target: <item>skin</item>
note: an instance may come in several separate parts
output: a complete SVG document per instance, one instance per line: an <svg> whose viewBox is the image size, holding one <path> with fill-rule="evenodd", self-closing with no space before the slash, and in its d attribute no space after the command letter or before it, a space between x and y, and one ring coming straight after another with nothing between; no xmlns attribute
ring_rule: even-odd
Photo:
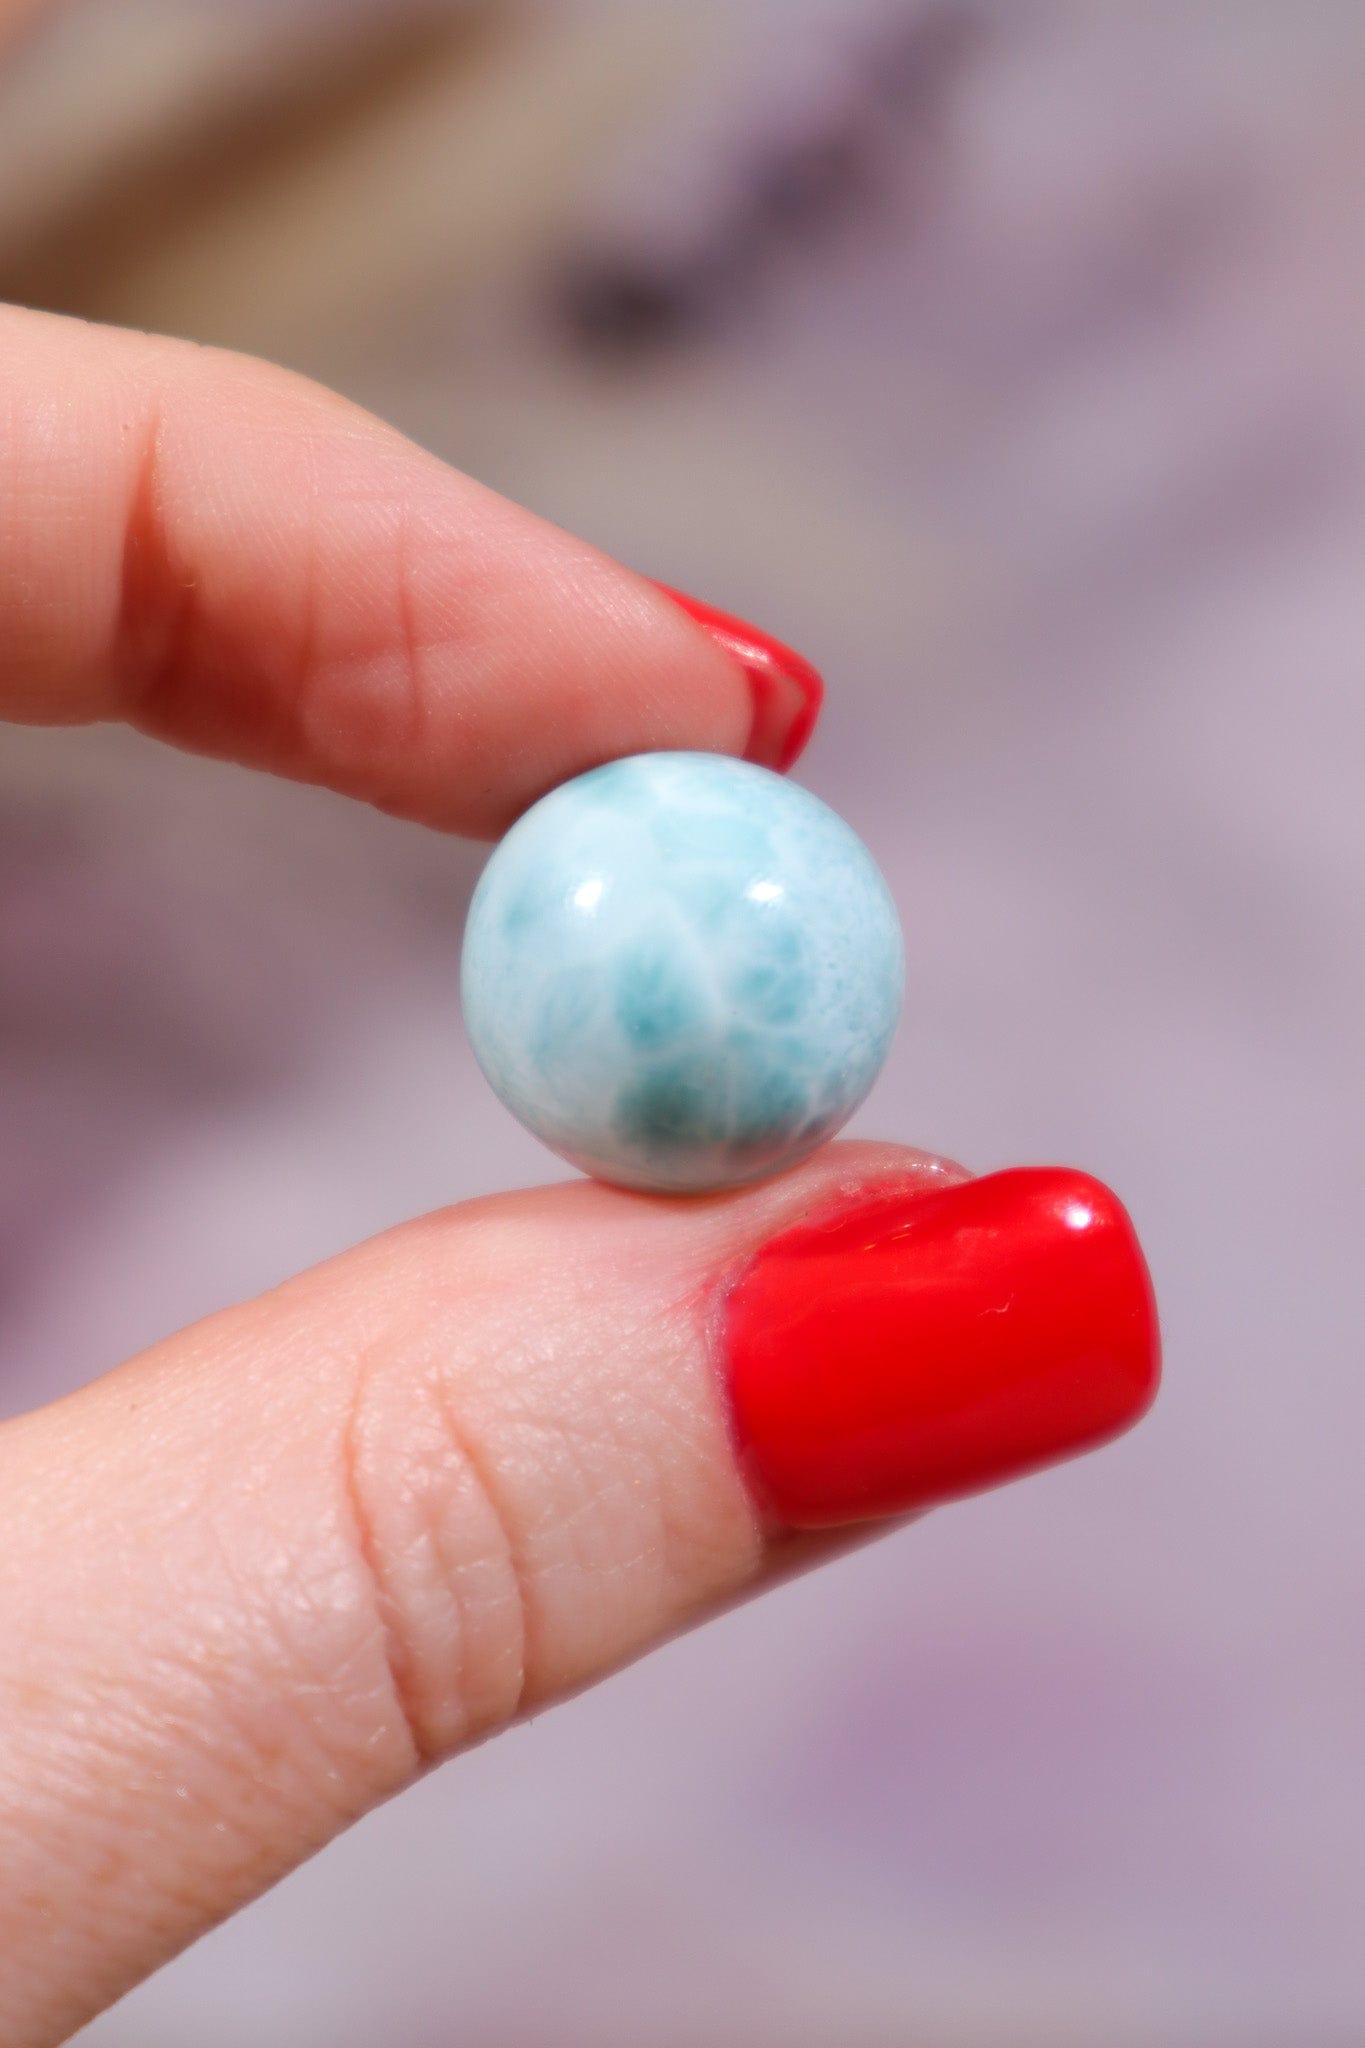
<svg viewBox="0 0 1365 2048"><path fill-rule="evenodd" d="M8 2048L54 2043L424 1769L803 1561L811 1550L764 1528L733 1460L710 1325L726 1277L772 1232L827 1197L955 1171L898 1147L834 1146L788 1177L736 1195L676 1204L581 1183L472 1203L406 1224L249 1304L221 1312L57 1403L0 1428L0 2033ZM752 712L742 673L668 601L624 569L455 473L349 405L275 369L182 345L3 309L0 341L0 717L54 724L121 718L158 738L336 789L437 828L491 836L549 785L607 756L666 746L742 751Z"/></svg>

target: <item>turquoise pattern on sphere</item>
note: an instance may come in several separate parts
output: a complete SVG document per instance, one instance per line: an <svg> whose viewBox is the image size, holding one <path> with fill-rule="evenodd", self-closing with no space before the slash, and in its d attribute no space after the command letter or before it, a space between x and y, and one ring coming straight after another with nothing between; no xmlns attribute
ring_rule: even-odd
<svg viewBox="0 0 1365 2048"><path fill-rule="evenodd" d="M659 1192L701 1192L756 1180L795 1163L841 1127L871 1088L890 1047L903 995L903 950L897 914L884 881L860 839L811 793L769 771L718 755L664 752L614 761L555 789L524 815L492 853L471 901L461 979L466 1026L478 1062L499 1097L549 1148L606 1181Z"/></svg>

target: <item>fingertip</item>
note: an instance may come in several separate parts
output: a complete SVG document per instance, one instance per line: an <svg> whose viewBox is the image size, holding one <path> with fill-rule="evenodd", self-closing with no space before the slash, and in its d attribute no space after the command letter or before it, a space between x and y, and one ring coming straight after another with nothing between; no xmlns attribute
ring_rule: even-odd
<svg viewBox="0 0 1365 2048"><path fill-rule="evenodd" d="M767 1240L726 1297L722 1348L741 1461L757 1500L785 1527L817 1528L904 1515L1006 1482L1111 1440L1141 1418L1155 1394L1160 1361L1151 1280L1130 1223L1115 1195L1089 1176L1064 1169L1016 1169L934 1189L877 1187L829 1205Z"/></svg>
<svg viewBox="0 0 1365 2048"><path fill-rule="evenodd" d="M751 724L743 752L744 759L784 774L795 764L811 737L823 706L824 681L816 667L790 646L747 621L664 584L655 586L702 628L743 672L751 701Z"/></svg>

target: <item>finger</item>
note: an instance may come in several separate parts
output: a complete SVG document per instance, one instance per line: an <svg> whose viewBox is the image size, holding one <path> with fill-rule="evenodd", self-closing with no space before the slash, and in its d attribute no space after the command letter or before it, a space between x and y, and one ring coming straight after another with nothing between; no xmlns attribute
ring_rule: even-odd
<svg viewBox="0 0 1365 2048"><path fill-rule="evenodd" d="M809 729L820 685L807 664L720 614L694 610L433 458L344 401L274 367L182 344L0 307L0 717L51 724L120 718L176 744L323 784L439 826L493 835L545 788L606 758L660 747L726 751L785 767Z"/></svg>
<svg viewBox="0 0 1365 2048"><path fill-rule="evenodd" d="M435 1759L607 1670L782 1565L791 1531L923 1507L1112 1435L1147 1402L1155 1370L1149 1289L1130 1227L1111 1195L1074 1173L1005 1174L974 1182L913 1153L858 1145L832 1148L794 1175L742 1194L677 1204L583 1183L476 1203L397 1230L249 1305L215 1317L73 1397L1 1431L0 2038L11 2048L50 2042Z"/></svg>

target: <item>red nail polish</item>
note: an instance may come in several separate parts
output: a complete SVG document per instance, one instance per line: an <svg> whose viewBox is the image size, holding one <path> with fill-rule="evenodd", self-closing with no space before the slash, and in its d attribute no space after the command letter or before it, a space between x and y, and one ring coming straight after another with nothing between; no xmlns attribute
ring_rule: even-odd
<svg viewBox="0 0 1365 2048"><path fill-rule="evenodd" d="M717 642L746 671L755 711L745 759L785 773L797 760L811 736L823 702L823 682L817 670L800 654L748 623L662 584L655 584Z"/></svg>
<svg viewBox="0 0 1365 2048"><path fill-rule="evenodd" d="M1109 1439L1138 1418L1154 1398L1159 1372L1159 1338L1150 1281L1131 1223L1114 1194L1085 1175L1061 1169L1006 1171L948 1188L886 1192L789 1230L761 1249L724 1304L724 1331L739 1451L757 1499L789 1527L815 1527L903 1513L993 1485Z"/></svg>

